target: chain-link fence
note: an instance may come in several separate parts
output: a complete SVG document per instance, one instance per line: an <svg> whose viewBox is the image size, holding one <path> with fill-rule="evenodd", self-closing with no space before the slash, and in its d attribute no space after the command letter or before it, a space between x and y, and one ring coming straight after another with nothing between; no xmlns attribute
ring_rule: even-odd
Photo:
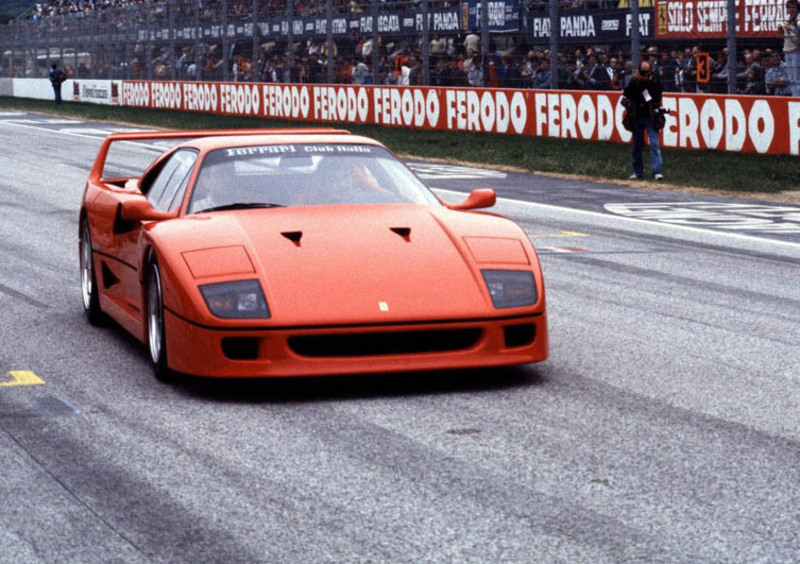
<svg viewBox="0 0 800 564"><path fill-rule="evenodd" d="M29 14L0 28L0 77L46 77L53 62L74 78L386 84L620 90L629 82L640 61L648 61L668 91L800 96L800 40L797 33L797 13L792 0L761 0L693 2L689 0L643 0L630 6L628 0L319 0L192 0L154 1L110 0L104 3L78 0L39 3ZM736 34L729 31L729 12L736 15Z"/></svg>

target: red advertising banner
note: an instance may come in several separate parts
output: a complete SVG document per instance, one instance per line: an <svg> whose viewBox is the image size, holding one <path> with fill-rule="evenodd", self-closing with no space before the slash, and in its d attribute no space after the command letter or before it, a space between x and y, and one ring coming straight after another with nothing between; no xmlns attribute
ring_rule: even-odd
<svg viewBox="0 0 800 564"><path fill-rule="evenodd" d="M657 0L655 12L655 37L660 38L726 39L727 35L727 0ZM738 37L778 38L782 35L778 30L778 25L786 19L784 0L736 0L736 32Z"/></svg>
<svg viewBox="0 0 800 564"><path fill-rule="evenodd" d="M620 103L621 93L604 92L332 85L123 81L122 104L127 106L339 124L364 124L417 129L478 132L628 143L632 136L622 125L624 110ZM800 98L665 94L663 104L670 110L662 136L662 146L691 149L707 149L736 152L800 155Z"/></svg>

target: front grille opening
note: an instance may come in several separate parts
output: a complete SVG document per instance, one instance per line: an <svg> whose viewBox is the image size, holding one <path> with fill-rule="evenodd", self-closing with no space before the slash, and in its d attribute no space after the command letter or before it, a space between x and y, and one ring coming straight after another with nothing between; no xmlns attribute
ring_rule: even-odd
<svg viewBox="0 0 800 564"><path fill-rule="evenodd" d="M254 360L258 358L258 353L259 343L257 338L248 337L222 338L222 350L224 355L231 360Z"/></svg>
<svg viewBox="0 0 800 564"><path fill-rule="evenodd" d="M519 347L529 345L535 340L536 332L536 328L535 324L523 324L519 325L504 326L504 331L505 347L510 348Z"/></svg>
<svg viewBox="0 0 800 564"><path fill-rule="evenodd" d="M299 355L310 357L337 357L393 355L444 352L468 349L476 344L482 336L482 329L452 329L448 330L433 330L333 335L296 336L289 338L288 342L291 349Z"/></svg>

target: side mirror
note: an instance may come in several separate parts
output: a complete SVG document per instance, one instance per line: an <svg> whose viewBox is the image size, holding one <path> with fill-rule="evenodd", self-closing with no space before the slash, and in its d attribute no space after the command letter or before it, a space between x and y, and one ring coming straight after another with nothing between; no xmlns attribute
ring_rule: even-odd
<svg viewBox="0 0 800 564"><path fill-rule="evenodd" d="M171 212L164 212L154 209L150 201L143 198L133 198L125 200L121 204L120 216L123 221L157 221L177 218L178 210Z"/></svg>
<svg viewBox="0 0 800 564"><path fill-rule="evenodd" d="M496 194L493 189L485 188L475 189L469 194L466 200L456 204L449 204L445 203L446 207L453 210L467 210L492 207L496 202Z"/></svg>

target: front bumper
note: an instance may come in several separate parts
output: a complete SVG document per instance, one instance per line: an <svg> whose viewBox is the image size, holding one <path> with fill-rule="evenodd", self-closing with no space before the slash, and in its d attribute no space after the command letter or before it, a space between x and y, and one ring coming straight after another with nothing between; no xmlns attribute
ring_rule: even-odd
<svg viewBox="0 0 800 564"><path fill-rule="evenodd" d="M548 356L548 334L546 313L511 318L456 322L367 326L303 328L230 329L202 327L188 321L167 310L165 316L168 361L171 369L184 373L207 377L287 377L378 373L505 366L544 361ZM399 337L404 343L394 343Z"/></svg>

